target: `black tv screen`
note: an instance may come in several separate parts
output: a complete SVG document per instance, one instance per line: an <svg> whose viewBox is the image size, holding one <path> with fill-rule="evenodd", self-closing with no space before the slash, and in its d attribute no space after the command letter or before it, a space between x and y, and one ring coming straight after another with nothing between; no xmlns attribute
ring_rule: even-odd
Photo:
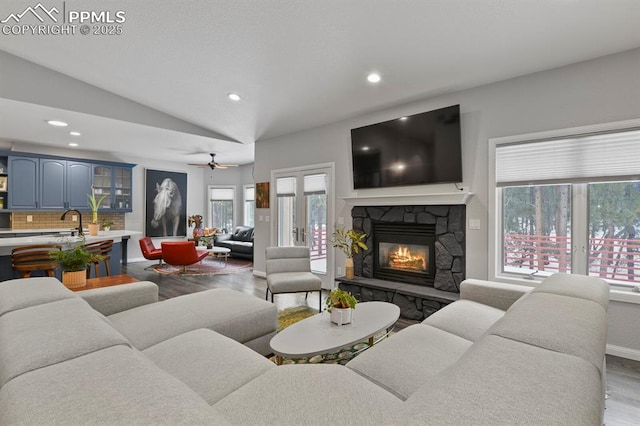
<svg viewBox="0 0 640 426"><path fill-rule="evenodd" d="M449 107L404 117L351 130L354 189L374 188L442 183L453 183L462 182L461 136L459 104Z"/></svg>

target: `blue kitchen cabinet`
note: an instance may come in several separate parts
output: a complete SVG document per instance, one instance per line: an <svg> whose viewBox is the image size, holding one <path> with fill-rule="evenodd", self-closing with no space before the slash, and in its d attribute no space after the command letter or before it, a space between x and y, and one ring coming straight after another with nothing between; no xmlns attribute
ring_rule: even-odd
<svg viewBox="0 0 640 426"><path fill-rule="evenodd" d="M28 157L8 156L8 185L9 189L8 198L8 205L9 209L37 209L39 206L39 174L40 170L38 158Z"/></svg>

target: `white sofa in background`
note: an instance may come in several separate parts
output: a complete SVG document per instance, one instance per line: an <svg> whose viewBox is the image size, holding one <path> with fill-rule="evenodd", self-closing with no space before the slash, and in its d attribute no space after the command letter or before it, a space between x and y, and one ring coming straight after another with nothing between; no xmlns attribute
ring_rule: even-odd
<svg viewBox="0 0 640 426"><path fill-rule="evenodd" d="M249 346L264 352L265 333L275 322L275 308L262 300L230 291L212 290L153 304L153 287L146 283L128 289L136 295L84 294L89 304L54 279L38 278L0 282L0 425L28 424L263 424L267 425L332 424L602 424L604 385L604 357L608 287L604 281L581 276L553 275L530 293L524 287L473 280L462 282L461 298L417 325L406 328L353 359L348 365L288 365L277 367ZM115 314L113 308L133 298L145 304L140 305ZM229 305L247 306L234 311ZM217 318L211 327L209 314Z"/></svg>

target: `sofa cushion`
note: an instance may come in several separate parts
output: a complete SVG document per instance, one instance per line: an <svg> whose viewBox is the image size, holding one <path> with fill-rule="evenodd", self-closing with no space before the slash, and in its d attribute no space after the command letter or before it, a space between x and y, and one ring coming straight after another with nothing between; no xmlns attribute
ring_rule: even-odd
<svg viewBox="0 0 640 426"><path fill-rule="evenodd" d="M579 357L591 363L598 369L602 369L606 338L607 323L606 312L600 304L588 300L540 292L534 292L507 312L504 317L491 328L488 333L519 341L544 348Z"/></svg>
<svg viewBox="0 0 640 426"><path fill-rule="evenodd" d="M208 329L200 329L177 336L144 350L144 354L150 358L154 363L186 384L210 404L214 403L272 368L276 365L264 357L235 341L229 338Z"/></svg>
<svg viewBox="0 0 640 426"><path fill-rule="evenodd" d="M277 311L275 305L253 296L229 289L213 289L142 306L112 315L108 317L114 327L127 337L134 346L142 350L183 333L201 328L209 328L242 343L246 342L275 331L277 327Z"/></svg>
<svg viewBox="0 0 640 426"><path fill-rule="evenodd" d="M234 252L238 253L253 254L253 243L249 242L238 241L228 240L224 240L226 241L217 242L216 245L217 246L228 248Z"/></svg>
<svg viewBox="0 0 640 426"><path fill-rule="evenodd" d="M158 285L149 281L141 281L128 284L91 289L78 292L78 296L82 298L90 304L92 308L104 315L109 315L146 304L158 302Z"/></svg>
<svg viewBox="0 0 640 426"><path fill-rule="evenodd" d="M282 366L272 369L226 397L213 406L218 411L233 424L246 425L258 424L265 425L356 424L385 424L390 412L399 410L402 406L401 401L390 393L373 384L344 366L324 364L326 365L298 365Z"/></svg>
<svg viewBox="0 0 640 426"><path fill-rule="evenodd" d="M497 321L504 316L505 311L473 301L461 299L444 307L428 317L421 323L435 327L463 338L475 342Z"/></svg>
<svg viewBox="0 0 640 426"><path fill-rule="evenodd" d="M281 272L267 275L268 286L271 292L275 294L310 290L309 291L321 290L322 280L310 272Z"/></svg>
<svg viewBox="0 0 640 426"><path fill-rule="evenodd" d="M468 350L455 365L439 374L414 393L394 415L393 424L404 425L422 425L426 423L440 425L510 425L523 424L594 425L601 424L602 394L600 374L591 364L579 358L495 336L485 336Z"/></svg>
<svg viewBox="0 0 640 426"><path fill-rule="evenodd" d="M229 424L199 396L176 378L161 370L138 352L124 346L117 346L102 350L25 374L12 380L0 389L0 424L47 425L222 425Z"/></svg>
<svg viewBox="0 0 640 426"><path fill-rule="evenodd" d="M427 325L415 324L380 342L356 357L346 366L402 399L406 399L428 380L456 362L463 353L471 347L472 342L455 335Z"/></svg>
<svg viewBox="0 0 640 426"><path fill-rule="evenodd" d="M460 285L460 298L477 302L489 306L506 311L517 301L533 289L532 287L489 281L473 279L466 279Z"/></svg>
<svg viewBox="0 0 640 426"><path fill-rule="evenodd" d="M548 293L562 295L579 298L592 301L598 303L607 311L609 299L609 287L606 282L598 278L579 275L563 274L554 274L543 281L532 291L535 293Z"/></svg>
<svg viewBox="0 0 640 426"><path fill-rule="evenodd" d="M5 281L0 283L0 316L10 312L24 308L54 301L72 298L76 297L73 292L65 287L60 281L55 278L49 277L35 277L33 278L18 279Z"/></svg>
<svg viewBox="0 0 640 426"><path fill-rule="evenodd" d="M0 317L0 385L3 385L12 379L27 372L54 364L114 345L128 345L126 339L115 330L84 301L78 297L17 310Z"/></svg>

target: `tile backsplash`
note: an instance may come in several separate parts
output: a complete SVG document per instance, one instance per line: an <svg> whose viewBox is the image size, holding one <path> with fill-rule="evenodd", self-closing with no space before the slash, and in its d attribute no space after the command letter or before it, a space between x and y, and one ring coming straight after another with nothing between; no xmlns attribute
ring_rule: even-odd
<svg viewBox="0 0 640 426"><path fill-rule="evenodd" d="M36 211L15 211L11 213L12 216L11 229L70 229L78 226L78 222L72 222L72 216L76 212L70 212L66 217L64 221L60 219L63 212L58 211L54 212ZM99 224L104 220L113 222L111 230L125 230L125 224L124 213L105 213L101 212L97 215ZM91 221L91 212L86 212L82 214L82 221L85 228ZM26 216L31 216L32 221L28 222Z"/></svg>

